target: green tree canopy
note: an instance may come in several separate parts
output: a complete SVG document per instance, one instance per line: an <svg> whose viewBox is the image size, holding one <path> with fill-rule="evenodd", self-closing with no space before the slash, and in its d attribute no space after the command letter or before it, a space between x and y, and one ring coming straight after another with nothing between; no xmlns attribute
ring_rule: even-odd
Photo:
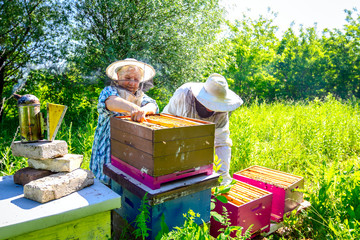
<svg viewBox="0 0 360 240"><path fill-rule="evenodd" d="M70 60L75 62L84 74L90 76L94 75L105 81L105 69L111 62L126 58L135 58L146 62L154 66L157 71L155 78L155 85L159 89L165 87L169 90L173 90L185 81L199 81L206 63L205 55L203 51L205 46L215 41L223 18L223 12L219 5L217 0L176 0L172 1L162 0L127 0L123 1L109 0L80 0L72 3L74 26L73 36L76 42L74 54Z"/></svg>
<svg viewBox="0 0 360 240"><path fill-rule="evenodd" d="M321 33L317 32L316 26L308 28L301 28L298 35L290 27L279 40L276 34L277 27L272 24L272 19L266 19L261 16L255 20L244 16L242 20L233 25L229 24L229 34L226 39L231 45L224 59L225 62L223 72L228 79L232 88L247 101L258 99L265 101L273 101L277 99L291 99L295 100L310 99L317 97L325 97L330 93L345 100L351 96L360 97L360 15L354 16L355 12L347 11L347 23L342 31L337 29L332 30L326 29Z"/></svg>

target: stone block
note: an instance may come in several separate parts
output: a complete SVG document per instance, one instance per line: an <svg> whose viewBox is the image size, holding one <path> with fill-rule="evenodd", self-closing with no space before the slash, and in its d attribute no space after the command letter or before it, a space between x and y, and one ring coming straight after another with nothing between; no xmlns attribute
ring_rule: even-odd
<svg viewBox="0 0 360 240"><path fill-rule="evenodd" d="M28 165L33 168L38 169L42 169L49 170L53 172L70 172L80 167L83 160L83 155L75 154L67 154L63 156L58 158L40 160L36 159L33 159L29 158L28 161Z"/></svg>
<svg viewBox="0 0 360 240"><path fill-rule="evenodd" d="M36 142L32 143L23 143L20 141L16 141L11 144L12 154L15 156L19 156L34 159L48 159L52 158L61 157L67 154L68 152L68 147L66 141L60 140L56 140L51 142L47 141Z"/></svg>
<svg viewBox="0 0 360 240"><path fill-rule="evenodd" d="M24 197L38 202L43 203L66 196L72 193L80 190L94 183L94 176L91 171L80 168L68 173L59 173L33 181L29 183L24 186Z"/></svg>
<svg viewBox="0 0 360 240"><path fill-rule="evenodd" d="M40 170L28 167L27 167L17 171L14 175L14 183L17 184L24 185L34 180L48 176L54 173L50 172L52 171L44 170Z"/></svg>

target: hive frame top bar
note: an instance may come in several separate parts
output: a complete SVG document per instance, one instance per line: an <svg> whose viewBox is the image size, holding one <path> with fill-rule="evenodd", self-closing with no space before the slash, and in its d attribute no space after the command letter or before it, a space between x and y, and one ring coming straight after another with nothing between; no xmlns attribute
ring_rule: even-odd
<svg viewBox="0 0 360 240"><path fill-rule="evenodd" d="M228 199L228 201L237 206L240 206L245 205L253 201L263 198L267 196L272 195L272 193L246 183L236 180L236 183L231 187L230 191L223 195Z"/></svg>
<svg viewBox="0 0 360 240"><path fill-rule="evenodd" d="M303 178L303 177L292 174L285 172L273 169L272 169L265 167L257 165L254 165L237 172L239 173L250 170L253 168L259 168L269 171L275 172L285 176L294 178L298 180L304 179Z"/></svg>
<svg viewBox="0 0 360 240"><path fill-rule="evenodd" d="M256 180L264 180L269 183L272 184L278 185L282 187L286 187L286 188L291 186L297 182L303 180L303 177L298 176L284 172L277 170L272 169L256 165L255 165L253 166L252 166L237 172L236 174ZM248 175L251 174L258 176L255 178ZM260 171L260 173L255 173L256 170Z"/></svg>
<svg viewBox="0 0 360 240"><path fill-rule="evenodd" d="M168 114L161 113L159 114L150 114L145 116L155 116L164 117L164 119L173 119L177 121L181 120L184 124L188 124L188 126L177 126L180 127L199 126L200 125L214 124L214 123L206 121L190 118L172 115ZM116 116L115 118L127 120L127 119L131 117L128 115L124 116ZM142 123L134 122L136 121L131 121L131 122L139 124L141 124ZM163 127L166 125L159 125Z"/></svg>

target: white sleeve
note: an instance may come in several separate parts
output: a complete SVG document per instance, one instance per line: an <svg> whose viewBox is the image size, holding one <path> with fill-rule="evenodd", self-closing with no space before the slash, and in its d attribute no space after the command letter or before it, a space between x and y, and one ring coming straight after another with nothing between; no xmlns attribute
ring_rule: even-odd
<svg viewBox="0 0 360 240"><path fill-rule="evenodd" d="M220 172L223 177L223 183L228 185L231 181L231 177L229 174L230 165L231 157L231 150L232 142L230 138L229 123L228 119L227 118L223 120L228 122L223 126L223 127L215 129L215 152L219 159L221 159L221 163Z"/></svg>
<svg viewBox="0 0 360 240"><path fill-rule="evenodd" d="M219 147L215 148L215 152L218 157L218 159L221 159L221 163L222 165L220 169L224 171L228 172L230 167L231 153L231 148L228 146L221 146L223 147Z"/></svg>
<svg viewBox="0 0 360 240"><path fill-rule="evenodd" d="M180 88L177 89L174 94L171 98L168 103L164 108L162 112L162 113L173 114L171 115L181 116L185 116L186 118L186 113L188 112L188 108L189 108L188 104L186 104L186 97L188 90L180 87Z"/></svg>
<svg viewBox="0 0 360 240"><path fill-rule="evenodd" d="M227 118L227 117L222 120L227 122L222 126L224 127L216 128L215 131L215 147L226 146L232 147L232 140L230 139L229 122Z"/></svg>

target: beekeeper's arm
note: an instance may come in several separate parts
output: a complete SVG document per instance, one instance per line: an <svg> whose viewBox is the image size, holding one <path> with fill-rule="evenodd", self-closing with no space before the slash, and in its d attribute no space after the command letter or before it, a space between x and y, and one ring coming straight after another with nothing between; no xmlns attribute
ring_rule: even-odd
<svg viewBox="0 0 360 240"><path fill-rule="evenodd" d="M219 159L221 159L221 163L222 165L220 169L225 172L229 172L230 167L231 153L232 140L230 138L229 124L228 115L224 114L218 122L215 131L215 152Z"/></svg>

